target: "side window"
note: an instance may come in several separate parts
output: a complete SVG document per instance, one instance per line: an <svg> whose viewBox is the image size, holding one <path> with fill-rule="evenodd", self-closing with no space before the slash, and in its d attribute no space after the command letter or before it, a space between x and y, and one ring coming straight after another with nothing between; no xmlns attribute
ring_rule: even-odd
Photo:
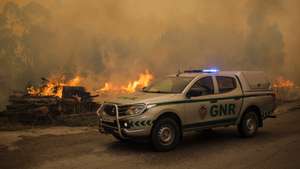
<svg viewBox="0 0 300 169"><path fill-rule="evenodd" d="M199 92L198 96L209 95L214 93L214 88L213 81L212 77L208 76L210 77L205 77L200 79L196 82L193 85L190 90L199 91L198 94Z"/></svg>
<svg viewBox="0 0 300 169"><path fill-rule="evenodd" d="M237 85L236 80L234 78L230 77L220 76L218 76L216 77L219 89L220 94L221 93L224 93L229 92L235 89L236 89Z"/></svg>

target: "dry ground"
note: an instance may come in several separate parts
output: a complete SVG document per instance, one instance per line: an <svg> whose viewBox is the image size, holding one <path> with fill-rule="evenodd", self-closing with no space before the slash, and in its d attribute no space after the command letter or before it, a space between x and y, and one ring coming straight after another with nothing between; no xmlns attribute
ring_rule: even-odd
<svg viewBox="0 0 300 169"><path fill-rule="evenodd" d="M111 136L105 135L100 135L95 128L79 127L74 128L66 127L53 127L46 129L35 129L19 131L0 132L0 169L26 169L30 168L53 169L104 169L111 168L115 169L150 168L154 169L159 168L164 169L168 168L173 169L181 168L186 169L191 168L222 169L226 168L235 169L293 169L300 168L300 110L291 110L283 107L278 113L278 118L265 120L265 127L260 129L256 137L248 139L239 138L235 127L217 129L210 133L191 133L187 134L183 141L176 150L170 152L162 153L154 152L150 145L146 143L120 143L114 140Z"/></svg>

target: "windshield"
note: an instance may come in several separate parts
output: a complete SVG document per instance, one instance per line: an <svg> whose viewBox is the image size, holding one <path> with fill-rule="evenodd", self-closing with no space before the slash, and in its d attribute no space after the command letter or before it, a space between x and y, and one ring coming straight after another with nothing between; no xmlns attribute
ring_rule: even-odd
<svg viewBox="0 0 300 169"><path fill-rule="evenodd" d="M168 77L158 80L151 84L147 87L143 89L143 92L160 93L181 93L184 89L190 82L193 78L191 77Z"/></svg>

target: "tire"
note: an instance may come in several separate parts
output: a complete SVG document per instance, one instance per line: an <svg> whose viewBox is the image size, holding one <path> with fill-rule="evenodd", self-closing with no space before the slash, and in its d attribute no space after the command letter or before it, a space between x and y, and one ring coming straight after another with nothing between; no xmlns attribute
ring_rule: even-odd
<svg viewBox="0 0 300 169"><path fill-rule="evenodd" d="M244 137L250 137L254 136L257 132L259 124L258 116L256 112L252 111L247 111L243 116L239 125L238 126L238 130L241 136Z"/></svg>
<svg viewBox="0 0 300 169"><path fill-rule="evenodd" d="M152 144L155 150L160 152L169 151L175 148L179 143L181 139L181 131L179 126L177 122L172 118L166 117L167 118L158 119L153 127L151 135L151 138Z"/></svg>

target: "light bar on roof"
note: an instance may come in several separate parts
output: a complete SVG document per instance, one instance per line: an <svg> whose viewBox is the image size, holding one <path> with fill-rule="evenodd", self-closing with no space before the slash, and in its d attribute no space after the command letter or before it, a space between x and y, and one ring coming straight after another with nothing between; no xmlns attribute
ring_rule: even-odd
<svg viewBox="0 0 300 169"><path fill-rule="evenodd" d="M184 73L215 73L219 72L219 70L215 68L211 68L213 69L207 69L193 70L185 70Z"/></svg>
<svg viewBox="0 0 300 169"><path fill-rule="evenodd" d="M220 71L217 69L205 69L201 71L204 73L216 73Z"/></svg>
<svg viewBox="0 0 300 169"><path fill-rule="evenodd" d="M184 73L202 73L204 71L202 70L185 70Z"/></svg>

